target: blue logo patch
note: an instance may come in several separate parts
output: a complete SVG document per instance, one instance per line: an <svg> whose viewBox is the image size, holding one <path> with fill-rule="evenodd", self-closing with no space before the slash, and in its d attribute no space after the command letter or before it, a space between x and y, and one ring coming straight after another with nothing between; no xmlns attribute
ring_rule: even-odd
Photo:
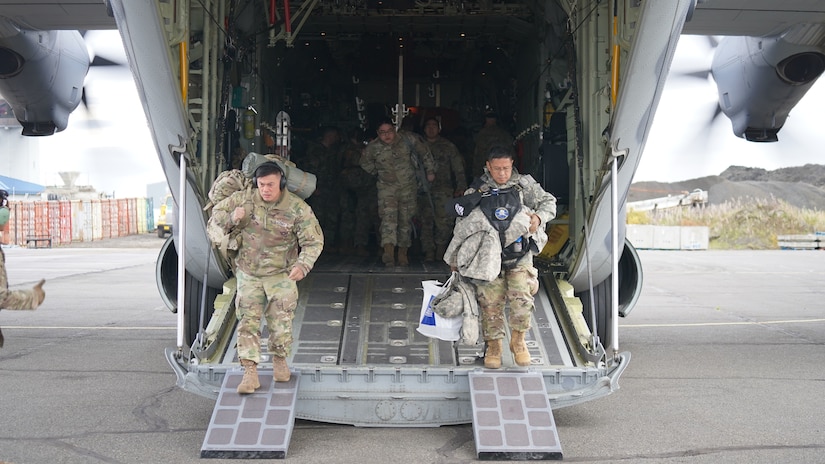
<svg viewBox="0 0 825 464"><path fill-rule="evenodd" d="M507 208L501 207L497 207L499 208L496 208L494 213L496 218L499 220L506 220L509 216L509 212Z"/></svg>

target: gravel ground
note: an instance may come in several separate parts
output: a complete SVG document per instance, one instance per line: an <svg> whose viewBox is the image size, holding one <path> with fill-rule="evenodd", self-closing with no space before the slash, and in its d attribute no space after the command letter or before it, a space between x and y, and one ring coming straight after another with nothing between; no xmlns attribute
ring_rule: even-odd
<svg viewBox="0 0 825 464"><path fill-rule="evenodd" d="M166 239L160 239L154 231L153 233L139 234L126 236L92 241L76 242L64 245L60 245L60 247L75 248L148 248L159 249L165 243Z"/></svg>

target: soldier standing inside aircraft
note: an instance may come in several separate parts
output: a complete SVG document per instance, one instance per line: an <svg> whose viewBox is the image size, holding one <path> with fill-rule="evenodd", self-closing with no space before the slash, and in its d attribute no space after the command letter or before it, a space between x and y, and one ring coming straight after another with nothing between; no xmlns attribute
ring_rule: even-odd
<svg viewBox="0 0 825 464"><path fill-rule="evenodd" d="M447 216L442 204L456 196L460 196L467 188L463 160L456 146L448 140L440 136L441 128L440 122L432 116L424 121L424 131L427 143L432 153L436 166L436 175L431 187L432 206L428 199L418 199L419 215L422 228L420 233L422 248L425 254L425 261L433 261L442 259L456 220Z"/></svg>
<svg viewBox="0 0 825 464"><path fill-rule="evenodd" d="M339 128L328 126L321 129L319 142L310 144L300 168L317 176L317 188L307 202L311 207L321 225L325 239L325 253L337 253L337 232L339 221L341 189L340 180L341 165L338 153L338 147L341 138Z"/></svg>
<svg viewBox="0 0 825 464"><path fill-rule="evenodd" d="M374 225L377 232L380 223L377 206L377 192L375 176L368 173L361 168L360 162L365 146L362 141L364 134L362 129L356 128L349 132L349 140L342 152L342 165L341 180L344 190L343 202L346 206L342 207L341 224L341 235L344 240L352 239L355 254L359 256L368 256L367 246L369 242L369 234Z"/></svg>
<svg viewBox="0 0 825 464"><path fill-rule="evenodd" d="M428 147L421 138L406 132L397 132L391 120L385 117L379 123L377 130L377 138L368 144L361 159L361 167L367 172L377 176L378 200L378 210L381 221L380 233L383 250L382 261L387 266L395 266L395 248L398 247L398 266L409 266L407 251L411 243L411 221L416 209L416 194L418 189L414 156L420 160L426 173L426 182L432 182L435 177L435 165Z"/></svg>
<svg viewBox="0 0 825 464"><path fill-rule="evenodd" d="M43 278L30 290L9 290L7 275L5 267L5 255L0 247L0 309L15 310L34 310L45 300L45 293L42 288L45 282ZM5 190L0 190L0 231L5 231L10 217L8 203L8 192ZM0 330L0 349L4 343L4 338Z"/></svg>
<svg viewBox="0 0 825 464"><path fill-rule="evenodd" d="M514 139L509 133L498 125L498 115L491 111L487 111L484 116L484 122L482 127L477 134L475 138L475 144L472 168L470 175L474 178L483 174L491 147L495 145L512 145Z"/></svg>
<svg viewBox="0 0 825 464"><path fill-rule="evenodd" d="M237 283L236 313L239 320L237 350L245 374L237 389L240 394L251 393L261 386L256 369L260 359L261 318L265 317L269 332L268 349L273 358L273 376L276 383L290 380L290 372L286 361L292 346L292 322L298 299L297 283L309 273L323 249L324 239L320 226L311 208L297 196L286 189L286 179L283 168L277 162L264 162L254 170L255 188L238 191L214 206L208 226L221 228L226 235L239 228L241 242L235 262Z"/></svg>
<svg viewBox="0 0 825 464"><path fill-rule="evenodd" d="M535 307L533 297L538 290L538 273L533 264L533 255L539 253L548 239L543 229L556 213L556 198L542 188L530 175L520 175L513 166L515 157L512 147L498 145L491 148L484 174L474 181L463 197L456 202L465 209L455 208L460 216L453 237L444 259L452 269L475 279L477 297L481 311L482 335L487 345L484 361L485 368L501 368L502 341L505 336L505 307L509 301L510 349L518 366L530 365L530 357L525 341L525 335L531 326L532 311ZM473 261L483 269L470 271ZM483 237L473 244L471 237Z"/></svg>

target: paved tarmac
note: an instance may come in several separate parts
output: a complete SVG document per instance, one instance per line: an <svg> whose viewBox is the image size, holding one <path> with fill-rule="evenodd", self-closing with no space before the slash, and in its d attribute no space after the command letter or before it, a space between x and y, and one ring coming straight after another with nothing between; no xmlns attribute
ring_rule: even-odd
<svg viewBox="0 0 825 464"><path fill-rule="evenodd" d="M622 389L607 398L554 411L565 462L622 463L825 463L825 251L641 251L645 276L644 292L632 314L621 323L620 349L632 352L632 359L620 382ZM178 389L162 350L175 344L175 316L163 306L153 278L159 240L147 248L111 249L93 248L5 249L11 287L28 286L45 276L46 302L35 312L1 311L0 321L6 340L0 352L0 463L233 463L239 461L198 458L214 401ZM471 425L436 428L372 429L298 421L285 463L467 463L476 460Z"/></svg>

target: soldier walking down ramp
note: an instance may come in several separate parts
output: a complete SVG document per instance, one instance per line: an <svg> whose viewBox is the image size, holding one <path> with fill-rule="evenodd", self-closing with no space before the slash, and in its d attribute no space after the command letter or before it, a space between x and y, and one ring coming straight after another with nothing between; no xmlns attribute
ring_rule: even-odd
<svg viewBox="0 0 825 464"><path fill-rule="evenodd" d="M252 393L260 387L257 369L260 359L261 318L265 317L269 330L268 349L273 359L273 377L276 382L287 382L291 375L286 360L290 353L293 341L292 322L299 297L297 283L310 272L323 249L324 239L319 223L310 207L296 195L286 189L287 181L283 169L275 162L264 162L255 169L254 177L257 188L238 191L214 206L208 227L218 228L226 235L236 229L240 230L240 245L235 263L237 280L236 313L239 320L237 350L239 359L244 369L244 376L236 391L243 394Z"/></svg>
<svg viewBox="0 0 825 464"><path fill-rule="evenodd" d="M0 247L0 309L15 310L33 310L40 306L45 298L45 293L42 287L46 281L42 279L30 290L9 290L6 270L5 265L5 255ZM8 196L8 192L4 190L0 190L0 231L5 231L9 220ZM4 338L0 329L0 348L4 343Z"/></svg>
<svg viewBox="0 0 825 464"><path fill-rule="evenodd" d="M443 260L464 276L474 279L481 314L482 334L487 346L483 361L486 368L501 368L502 341L506 335L505 308L509 302L510 349L518 366L528 366L531 360L524 336L531 326L532 313L535 308L533 296L539 291L538 272L533 263L533 255L538 253L547 242L546 223L556 215L556 199L530 176L519 174L513 166L515 157L511 146L494 146L490 151L484 174L472 184L463 197L456 202L468 207L456 209L461 219L457 220L453 238Z"/></svg>
<svg viewBox="0 0 825 464"><path fill-rule="evenodd" d="M416 211L416 199L418 187L416 179L416 170L412 156L418 156L426 173L426 182L432 182L435 178L435 166L429 149L420 137L403 131L397 132L391 120L386 117L379 122L377 129L378 138L368 144L361 160L361 166L365 171L378 177L378 208L381 221L380 233L383 250L382 261L387 266L395 266L395 248L398 247L398 266L409 266L407 251L411 244L411 221Z"/></svg>

